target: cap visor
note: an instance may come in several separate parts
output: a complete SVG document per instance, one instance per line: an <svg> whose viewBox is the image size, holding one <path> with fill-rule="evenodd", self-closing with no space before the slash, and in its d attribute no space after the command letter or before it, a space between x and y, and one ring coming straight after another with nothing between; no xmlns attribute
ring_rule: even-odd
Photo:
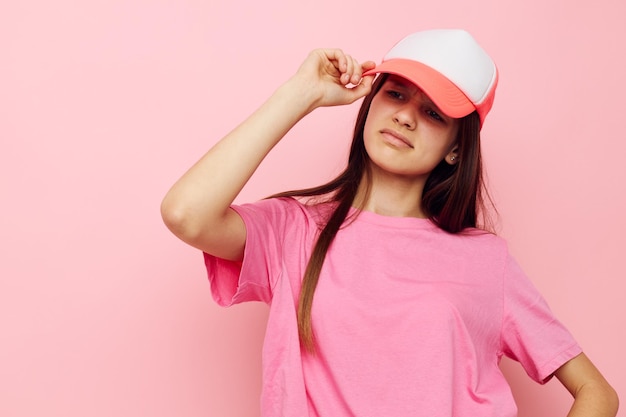
<svg viewBox="0 0 626 417"><path fill-rule="evenodd" d="M457 86L440 73L432 68L419 62L411 60L394 58L383 62L375 68L364 73L363 75L372 75L376 73L386 73L398 75L410 81L419 87L447 117L460 118L466 116L476 110L475 106Z"/></svg>

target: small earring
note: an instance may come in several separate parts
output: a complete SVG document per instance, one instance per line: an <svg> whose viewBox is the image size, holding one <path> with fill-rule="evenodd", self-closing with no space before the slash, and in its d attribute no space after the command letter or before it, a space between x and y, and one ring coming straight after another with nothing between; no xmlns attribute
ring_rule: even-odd
<svg viewBox="0 0 626 417"><path fill-rule="evenodd" d="M451 156L450 160L451 162L455 161L456 157L455 156Z"/></svg>

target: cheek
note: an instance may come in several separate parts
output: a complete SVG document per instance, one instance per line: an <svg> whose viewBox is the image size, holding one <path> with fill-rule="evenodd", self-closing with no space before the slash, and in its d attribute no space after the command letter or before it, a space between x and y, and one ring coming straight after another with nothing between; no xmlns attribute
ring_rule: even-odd
<svg viewBox="0 0 626 417"><path fill-rule="evenodd" d="M450 151L456 146L458 145L458 135L459 129L458 122L455 122L451 130L448 134L449 148Z"/></svg>
<svg viewBox="0 0 626 417"><path fill-rule="evenodd" d="M368 111L368 115L366 120L366 124L372 120L379 120L384 117L385 113L388 113L389 110L387 105L385 104L384 100L382 100L378 94L372 100Z"/></svg>
<svg viewBox="0 0 626 417"><path fill-rule="evenodd" d="M435 139L436 147L440 148L439 149L439 153L444 157L450 152L454 149L457 144L457 129L453 127L453 129L445 131L441 131L434 133L432 137Z"/></svg>
<svg viewBox="0 0 626 417"><path fill-rule="evenodd" d="M376 128L376 123L374 122L374 118L369 115L364 124L363 131L363 139L365 146L366 150L368 150L368 144L370 144Z"/></svg>
<svg viewBox="0 0 626 417"><path fill-rule="evenodd" d="M370 135L368 135L367 131L364 130L363 137L363 146L366 156L367 154L368 159L371 159L370 155L371 155L372 148L371 150L371 144Z"/></svg>

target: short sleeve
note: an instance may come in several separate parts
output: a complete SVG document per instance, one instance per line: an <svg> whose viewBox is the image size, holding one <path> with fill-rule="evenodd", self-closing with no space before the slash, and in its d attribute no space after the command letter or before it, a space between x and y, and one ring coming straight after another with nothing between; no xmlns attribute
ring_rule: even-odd
<svg viewBox="0 0 626 417"><path fill-rule="evenodd" d="M289 210L295 201L290 199L268 199L254 203L231 207L241 216L246 228L246 239L243 261L237 262L223 259L204 253L204 259L213 298L220 306L229 306L248 301L261 301L267 303L271 302L273 287L280 274L281 269L285 227L290 218Z"/></svg>
<svg viewBox="0 0 626 417"><path fill-rule="evenodd" d="M508 254L504 275L504 316L502 334L502 350L505 355L521 363L528 375L537 382L542 384L548 381L559 367L582 352L580 347L565 326L557 320L544 299L513 258Z"/></svg>

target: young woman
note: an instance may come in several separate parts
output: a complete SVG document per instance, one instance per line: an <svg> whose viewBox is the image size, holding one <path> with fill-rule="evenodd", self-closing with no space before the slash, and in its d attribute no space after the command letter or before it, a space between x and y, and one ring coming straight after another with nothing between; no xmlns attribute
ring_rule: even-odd
<svg viewBox="0 0 626 417"><path fill-rule="evenodd" d="M504 354L519 361L534 380L543 383L555 375L576 398L569 416L615 416L617 408L617 395L550 310L508 252L503 240L480 228L479 219L483 213L480 129L493 102L497 80L496 65L468 33L460 30L439 30L414 33L394 46L379 66L369 61L361 64L337 48L312 51L294 76L281 86L256 112L221 140L172 187L161 205L165 224L182 240L203 251L214 298L223 306L251 300L268 302L270 310L263 355L263 375L262 416L516 416L516 408L508 386L497 364ZM362 98L347 167L334 181L316 188L285 193L256 203L233 207L232 202L272 147L302 118L317 107L348 104Z"/></svg>

